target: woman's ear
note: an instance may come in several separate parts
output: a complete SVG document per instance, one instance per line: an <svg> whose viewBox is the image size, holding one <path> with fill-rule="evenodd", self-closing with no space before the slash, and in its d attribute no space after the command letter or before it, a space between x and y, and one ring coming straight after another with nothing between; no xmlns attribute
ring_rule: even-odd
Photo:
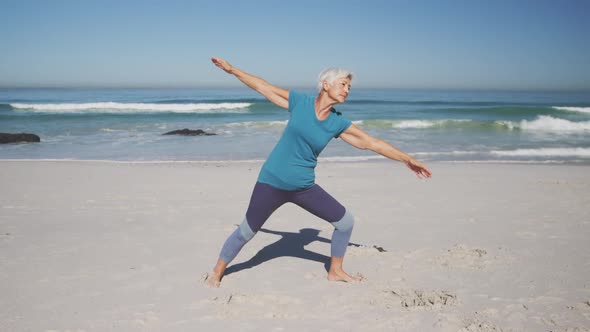
<svg viewBox="0 0 590 332"><path fill-rule="evenodd" d="M328 80L324 80L322 83L322 86L323 90L327 90L329 89L329 85L327 81Z"/></svg>

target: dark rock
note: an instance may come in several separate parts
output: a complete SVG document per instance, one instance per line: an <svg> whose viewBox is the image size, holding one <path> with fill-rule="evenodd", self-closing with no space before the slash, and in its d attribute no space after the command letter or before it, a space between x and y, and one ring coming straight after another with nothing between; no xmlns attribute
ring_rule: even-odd
<svg viewBox="0 0 590 332"><path fill-rule="evenodd" d="M388 251L383 248L379 246L375 245L372 247L376 249L380 252L386 252Z"/></svg>
<svg viewBox="0 0 590 332"><path fill-rule="evenodd" d="M214 133L208 133L200 129L194 130L185 129L179 130L177 130L165 133L162 135L174 135L193 136L197 136L206 135L204 136L217 135Z"/></svg>
<svg viewBox="0 0 590 332"><path fill-rule="evenodd" d="M14 143L25 142L41 142L40 137L34 134L24 133L13 134L9 133L0 133L0 144Z"/></svg>

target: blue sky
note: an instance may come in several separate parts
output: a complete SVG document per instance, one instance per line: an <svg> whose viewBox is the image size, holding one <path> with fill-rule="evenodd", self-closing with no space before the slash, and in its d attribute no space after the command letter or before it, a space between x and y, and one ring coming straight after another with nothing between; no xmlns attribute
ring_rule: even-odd
<svg viewBox="0 0 590 332"><path fill-rule="evenodd" d="M458 0L420 1L255 1L56 1L0 0L0 86L96 86L117 87L238 86L236 80L216 69L209 61L210 56L224 57L236 66L284 87L313 87L318 73L326 67L339 66L356 72L355 87L552 90L590 90L590 1Z"/></svg>

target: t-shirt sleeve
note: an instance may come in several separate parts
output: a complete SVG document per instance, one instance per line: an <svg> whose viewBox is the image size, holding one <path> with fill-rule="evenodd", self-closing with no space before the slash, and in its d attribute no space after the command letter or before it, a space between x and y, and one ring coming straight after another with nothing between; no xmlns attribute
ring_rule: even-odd
<svg viewBox="0 0 590 332"><path fill-rule="evenodd" d="M291 112L293 111L295 107L302 97L302 94L296 91L290 89L289 94L288 107L288 111Z"/></svg>
<svg viewBox="0 0 590 332"><path fill-rule="evenodd" d="M352 122L343 116L341 115L340 115L336 118L338 118L338 129L336 135L334 135L334 138L339 138L340 135L349 128L352 124Z"/></svg>

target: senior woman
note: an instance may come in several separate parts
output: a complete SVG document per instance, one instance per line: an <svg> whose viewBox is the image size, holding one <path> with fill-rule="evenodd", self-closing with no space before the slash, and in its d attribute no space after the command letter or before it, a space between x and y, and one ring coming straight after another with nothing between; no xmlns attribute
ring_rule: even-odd
<svg viewBox="0 0 590 332"><path fill-rule="evenodd" d="M272 213L283 204L290 202L331 223L334 229L331 241L331 258L327 279L331 281L358 282L360 278L354 278L343 270L343 260L353 228L354 220L352 214L335 199L315 183L315 168L318 156L332 138L340 138L354 147L373 151L390 159L403 162L420 178L429 178L432 174L423 164L383 140L371 136L357 127L332 107L337 104L343 103L349 95L353 76L351 72L340 69L330 68L320 74L318 85L319 94L315 97L275 86L260 78L247 73L233 66L222 58L211 58L213 63L268 99L272 103L290 112L290 118L280 139L263 165L253 191L244 220L225 242L213 271L207 276L206 281L211 287L219 287L226 268L248 241L252 239Z"/></svg>

